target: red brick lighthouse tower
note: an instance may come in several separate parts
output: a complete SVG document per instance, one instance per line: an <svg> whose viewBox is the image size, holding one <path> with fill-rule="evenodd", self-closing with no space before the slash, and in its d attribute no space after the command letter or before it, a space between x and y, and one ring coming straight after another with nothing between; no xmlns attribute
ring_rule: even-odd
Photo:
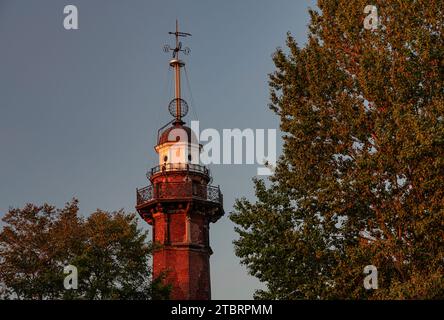
<svg viewBox="0 0 444 320"><path fill-rule="evenodd" d="M150 181L150 185L141 189L137 189L137 204L136 209L143 219L152 226L153 241L159 245L153 254L153 275L154 279L166 272L165 282L172 284L171 298L187 300L207 300L211 298L210 275L210 264L209 259L212 252L209 241L209 226L211 222L216 222L224 213L222 195L219 188L210 185L211 178L209 170L199 163L199 156L202 146L197 141L196 135L182 120L188 111L188 105L181 97L181 70L186 64L178 58L180 52L189 53L189 48L183 49L179 37L191 36L180 31L176 22L176 31L169 33L175 35L176 45L174 49L165 46L166 51L173 51L173 57L169 64L174 69L175 79L175 98L169 103L169 110L174 119L158 131L158 137L155 149L159 156L159 165L153 168L146 174Z"/></svg>

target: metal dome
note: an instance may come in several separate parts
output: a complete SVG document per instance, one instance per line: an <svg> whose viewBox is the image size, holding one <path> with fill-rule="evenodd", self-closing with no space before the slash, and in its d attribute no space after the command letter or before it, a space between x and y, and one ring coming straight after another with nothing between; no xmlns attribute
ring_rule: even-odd
<svg viewBox="0 0 444 320"><path fill-rule="evenodd" d="M181 123L175 123L160 134L158 141L158 145L165 144L163 143L180 142L184 142L180 140L180 139L186 135L188 143L192 143L192 137L194 138L194 142L198 142L197 137L195 133L187 126L185 126ZM174 132L173 131L176 130L182 130L186 133L180 133L180 131Z"/></svg>

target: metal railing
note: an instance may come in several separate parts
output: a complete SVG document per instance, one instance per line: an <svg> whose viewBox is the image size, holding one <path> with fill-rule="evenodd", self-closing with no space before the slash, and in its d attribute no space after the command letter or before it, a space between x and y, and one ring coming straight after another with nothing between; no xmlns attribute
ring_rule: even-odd
<svg viewBox="0 0 444 320"><path fill-rule="evenodd" d="M214 203L223 204L223 196L220 190L220 188L215 186L198 184L190 182L165 182L163 183L159 183L142 188L137 190L137 205L143 204L153 200L162 199L168 200L169 199L188 198L192 198L209 201Z"/></svg>
<svg viewBox="0 0 444 320"><path fill-rule="evenodd" d="M185 171L201 173L209 176L210 175L210 171L207 167L200 165L196 164L178 163L168 163L166 164L160 165L153 168L146 174L148 178L153 175L160 172L182 171Z"/></svg>

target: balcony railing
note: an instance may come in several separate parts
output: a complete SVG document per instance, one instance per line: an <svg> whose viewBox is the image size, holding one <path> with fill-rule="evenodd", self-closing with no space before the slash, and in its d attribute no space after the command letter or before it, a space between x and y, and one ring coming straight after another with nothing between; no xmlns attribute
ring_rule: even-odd
<svg viewBox="0 0 444 320"><path fill-rule="evenodd" d="M166 182L164 183L159 183L142 188L137 190L137 205L141 205L150 201L159 199L168 200L184 198L191 198L208 201L222 205L223 205L223 196L219 187L214 186L197 184L190 182Z"/></svg>
<svg viewBox="0 0 444 320"><path fill-rule="evenodd" d="M169 163L161 165L160 165L153 168L147 173L147 177L149 178L153 175L160 172L181 171L185 171L201 173L209 176L210 175L210 171L207 167L200 165L196 164L178 163Z"/></svg>

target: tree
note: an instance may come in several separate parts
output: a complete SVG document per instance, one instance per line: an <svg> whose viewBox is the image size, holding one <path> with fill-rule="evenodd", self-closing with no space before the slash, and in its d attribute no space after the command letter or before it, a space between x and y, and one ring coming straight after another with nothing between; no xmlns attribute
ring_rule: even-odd
<svg viewBox="0 0 444 320"><path fill-rule="evenodd" d="M0 235L0 280L3 298L18 299L133 299L168 298L169 288L162 285L160 279L151 282L150 275L149 258L151 251L151 244L146 242L147 233L138 228L136 214L127 214L122 210L115 212L107 212L98 210L85 219L79 215L78 201L74 199L61 210L47 204L40 206L29 204L22 209L10 209L3 219L5 225ZM68 265L76 266L78 274L78 290L68 290L64 289L64 268Z"/></svg>
<svg viewBox="0 0 444 320"><path fill-rule="evenodd" d="M443 26L444 6L443 1L374 1L378 10L379 24L375 31L363 28L367 1L355 0L348 1L318 0L319 11L310 10L311 19L307 45L301 49L290 34L286 35L288 52L278 48L273 58L277 70L270 76L271 108L280 118L283 135L283 153L268 186L263 180L255 180L257 201L253 203L244 198L238 200L230 217L240 237L235 243L236 253L252 274L267 284L267 289L256 293L257 298L295 299L306 298L319 299L340 298L371 299L444 298L444 96L443 84L444 74ZM366 290L363 285L365 265L377 266L379 290Z"/></svg>

